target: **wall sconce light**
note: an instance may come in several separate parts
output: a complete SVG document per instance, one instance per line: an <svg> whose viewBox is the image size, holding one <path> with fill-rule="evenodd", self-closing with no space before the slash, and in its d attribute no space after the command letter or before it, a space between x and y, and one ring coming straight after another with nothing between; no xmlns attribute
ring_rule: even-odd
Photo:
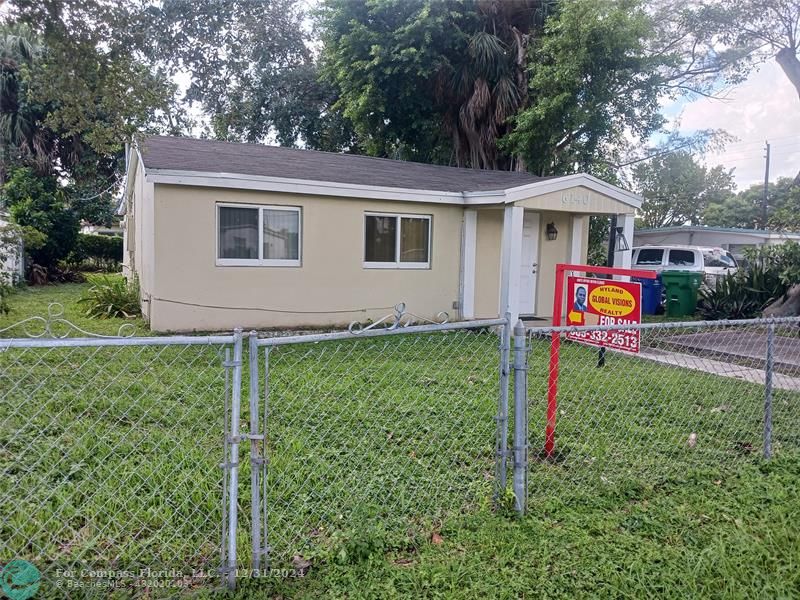
<svg viewBox="0 0 800 600"><path fill-rule="evenodd" d="M616 234L615 249L617 252L621 252L630 250L630 247L623 233L624 227L616 227Z"/></svg>
<svg viewBox="0 0 800 600"><path fill-rule="evenodd" d="M558 231L554 223L552 222L546 225L546 233L548 241L553 241L557 239Z"/></svg>

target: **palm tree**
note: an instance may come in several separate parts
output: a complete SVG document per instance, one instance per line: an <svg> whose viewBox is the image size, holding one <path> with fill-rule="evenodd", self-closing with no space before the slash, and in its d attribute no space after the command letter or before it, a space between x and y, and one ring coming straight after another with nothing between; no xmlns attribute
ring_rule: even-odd
<svg viewBox="0 0 800 600"><path fill-rule="evenodd" d="M39 55L41 50L29 28L21 24L0 26L0 183L4 182L6 167L13 155L20 154L27 155L40 170L45 170L52 145L41 128L35 126L41 115L38 109L29 103L25 97L24 83L21 78L22 66L31 66Z"/></svg>
<svg viewBox="0 0 800 600"><path fill-rule="evenodd" d="M525 170L521 159L504 155L497 149L497 140L509 130L507 119L528 103L528 81L525 66L529 40L541 30L550 4L549 0L478 0L476 4L477 12L477 26L472 34L465 34L468 51L459 63L449 64L440 69L436 78L436 98L445 108L445 126L452 139L453 155L452 162L458 166L487 169L508 169Z"/></svg>

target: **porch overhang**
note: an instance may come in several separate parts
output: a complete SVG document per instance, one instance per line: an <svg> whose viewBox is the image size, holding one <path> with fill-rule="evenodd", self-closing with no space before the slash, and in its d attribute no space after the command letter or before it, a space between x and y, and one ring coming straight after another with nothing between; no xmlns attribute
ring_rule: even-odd
<svg viewBox="0 0 800 600"><path fill-rule="evenodd" d="M615 215L617 223L626 239L632 242L635 213L642 203L641 197L601 181L589 175L580 174L547 180L505 191L502 201L494 205L504 210L502 237L500 280L500 314L509 316L513 324L519 318L521 305L520 273L532 268L536 274L555 266L541 262L528 265L522 253L523 223L525 213L529 211L545 214L566 213L561 221L569 224L568 230L562 233L568 236L569 243L559 260L576 263L582 262L588 243L586 233L589 215ZM632 253L628 250L615 253L614 264L619 267L630 268ZM484 202L490 198L489 194L483 193L478 196L472 194L471 200ZM545 316L537 307L537 314ZM543 244L552 243L542 240Z"/></svg>
<svg viewBox="0 0 800 600"><path fill-rule="evenodd" d="M505 190L476 192L464 192L464 205L475 206L498 204L517 204L531 209L573 212L587 214L620 214L631 213L641 207L643 197L608 183L588 174L576 174L552 178Z"/></svg>

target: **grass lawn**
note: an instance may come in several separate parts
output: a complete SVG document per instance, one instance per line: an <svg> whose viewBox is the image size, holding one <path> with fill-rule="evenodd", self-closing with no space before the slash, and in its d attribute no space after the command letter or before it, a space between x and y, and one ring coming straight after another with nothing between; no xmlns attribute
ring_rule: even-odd
<svg viewBox="0 0 800 600"><path fill-rule="evenodd" d="M760 458L763 386L610 354L606 369L594 368L595 350L572 344L564 345L556 460L541 460L548 343L536 340L529 356L530 450L529 516L515 518L507 495L498 511L492 508L497 369L497 337L463 332L278 347L270 351L268 522L276 576L241 580L236 594L217 593L199 581L185 582L186 593L244 598L495 597L792 597L800 594L800 394L775 391L775 459L767 463ZM0 352L0 535L0 564L16 554L48 570L41 596L55 595L53 568L85 561L96 568L213 568L218 562L224 373L217 347L12 350ZM17 316L35 314L59 297L70 315L81 286L54 286L20 293L11 299ZM246 447L241 448L240 557L245 566L249 557L249 464ZM290 577L298 555L311 564L304 578ZM83 320L80 326L92 331L111 323ZM174 590L148 590L154 596L173 595Z"/></svg>
<svg viewBox="0 0 800 600"><path fill-rule="evenodd" d="M78 298L88 289L90 283L64 284L40 286L32 286L21 288L8 299L12 311L6 315L0 314L0 330L31 317L48 317L48 306L53 303L62 304L64 311L63 317L88 332L106 335L116 335L123 324L131 324L135 326L137 336L150 335L148 328L142 319L90 319L85 314L85 308L77 303ZM17 329L0 333L0 337L26 337L22 331ZM31 332L39 333L42 329L41 324L33 322L26 325ZM64 325L56 325L56 333L67 332ZM70 337L76 337L80 335L77 331L70 331ZM109 275L109 277L121 277L121 275Z"/></svg>

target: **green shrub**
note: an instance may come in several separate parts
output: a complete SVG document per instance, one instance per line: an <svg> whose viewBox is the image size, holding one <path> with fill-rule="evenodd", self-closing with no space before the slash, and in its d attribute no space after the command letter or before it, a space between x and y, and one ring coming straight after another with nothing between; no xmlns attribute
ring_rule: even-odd
<svg viewBox="0 0 800 600"><path fill-rule="evenodd" d="M800 282L800 244L790 241L780 245L760 247L746 251L748 267L735 274L730 274L717 280L714 290L700 290L699 312L706 319L736 319L756 317L772 302L784 296L790 287L795 283Z"/></svg>
<svg viewBox="0 0 800 600"><path fill-rule="evenodd" d="M91 285L85 293L79 298L78 302L86 307L85 314L92 318L131 318L141 314L139 287L137 281L127 282L120 276L91 276L87 279Z"/></svg>
<svg viewBox="0 0 800 600"><path fill-rule="evenodd" d="M714 289L701 289L699 293L700 299L698 309L703 318L712 320L723 319L742 319L753 318L759 315L764 307L763 293L748 286L747 277L739 274L729 274L718 278Z"/></svg>
<svg viewBox="0 0 800 600"><path fill-rule="evenodd" d="M79 267L85 270L97 269L109 272L118 272L123 256L123 239L118 236L112 236L89 234L79 234L75 247L67 258L67 263L75 267Z"/></svg>
<svg viewBox="0 0 800 600"><path fill-rule="evenodd" d="M43 176L36 174L31 168L18 168L11 172L0 193L2 200L8 208L12 221L26 230L25 249L33 264L40 265L49 271L56 267L70 252L75 245L79 227L78 218L68 205L65 191L55 176ZM37 243L32 242L34 236Z"/></svg>
<svg viewBox="0 0 800 600"><path fill-rule="evenodd" d="M791 240L779 245L765 246L746 250L745 254L750 266L749 270L754 272L751 284L758 289L768 291L772 299L777 299L784 295L793 284L800 282L800 244Z"/></svg>

